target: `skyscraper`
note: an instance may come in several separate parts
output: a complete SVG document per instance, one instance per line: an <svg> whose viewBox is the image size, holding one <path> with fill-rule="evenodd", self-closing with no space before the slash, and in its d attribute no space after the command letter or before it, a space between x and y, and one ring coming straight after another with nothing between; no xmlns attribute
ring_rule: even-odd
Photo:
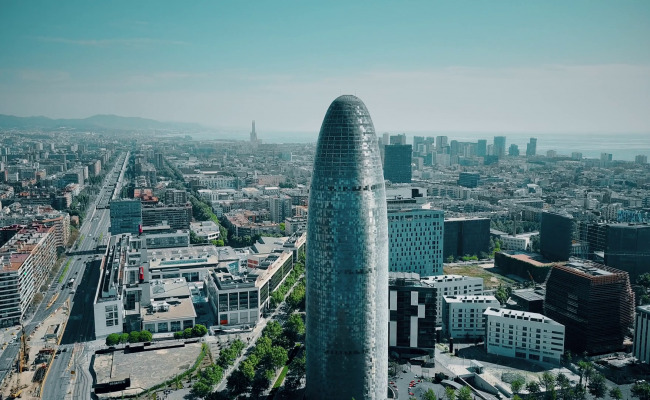
<svg viewBox="0 0 650 400"><path fill-rule="evenodd" d="M495 155L500 159L504 158L506 155L506 137L504 136L495 136L494 139L494 155Z"/></svg>
<svg viewBox="0 0 650 400"><path fill-rule="evenodd" d="M477 156L481 157L485 157L488 153L487 152L487 140L483 139L479 140L478 141L477 146L477 150L476 152Z"/></svg>
<svg viewBox="0 0 650 400"><path fill-rule="evenodd" d="M412 170L411 166L412 158L412 145L405 145L395 144L384 147L384 178L394 183L410 183L412 179Z"/></svg>
<svg viewBox="0 0 650 400"><path fill-rule="evenodd" d="M307 283L306 364L307 376L306 399L384 399L386 395L388 363L388 233L385 189L378 146L373 124L364 103L355 96L345 95L332 102L323 121L318 140L309 203L306 279Z"/></svg>
<svg viewBox="0 0 650 400"><path fill-rule="evenodd" d="M257 135L255 129L255 122L253 119L252 124L252 130L250 133L250 142L254 144L257 144Z"/></svg>
<svg viewBox="0 0 650 400"><path fill-rule="evenodd" d="M537 139L535 138L530 138L529 142L527 145L526 152L526 156L535 156L536 154L536 149Z"/></svg>

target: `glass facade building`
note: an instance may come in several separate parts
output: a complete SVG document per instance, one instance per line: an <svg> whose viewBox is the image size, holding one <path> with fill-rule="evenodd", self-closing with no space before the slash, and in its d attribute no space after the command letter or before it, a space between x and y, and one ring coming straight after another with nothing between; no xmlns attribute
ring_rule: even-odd
<svg viewBox="0 0 650 400"><path fill-rule="evenodd" d="M385 399L387 390L388 356L388 233L385 189L378 143L369 113L362 101L354 96L347 95L337 98L330 106L322 124L318 141L309 201L306 279L307 283L306 306L307 324L306 341L307 399Z"/></svg>

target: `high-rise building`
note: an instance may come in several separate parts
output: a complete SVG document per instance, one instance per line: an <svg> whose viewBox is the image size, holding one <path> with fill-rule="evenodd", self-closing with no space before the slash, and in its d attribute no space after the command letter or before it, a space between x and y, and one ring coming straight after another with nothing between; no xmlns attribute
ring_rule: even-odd
<svg viewBox="0 0 650 400"><path fill-rule="evenodd" d="M461 257L467 255L474 255L479 256L483 253L487 253L489 249L489 238L490 220L487 218L447 218L444 222L443 256L445 260L451 256L455 258Z"/></svg>
<svg viewBox="0 0 650 400"><path fill-rule="evenodd" d="M646 164L648 163L648 159L647 155L639 155L635 156L635 163L640 164Z"/></svg>
<svg viewBox="0 0 650 400"><path fill-rule="evenodd" d="M616 224L606 224L606 235L604 253L604 260L606 265L622 270L628 273L633 281L641 275L645 273L650 273L650 226L645 224L630 224L616 223Z"/></svg>
<svg viewBox="0 0 650 400"><path fill-rule="evenodd" d="M519 156L520 154L519 148L518 145L514 144L511 144L508 151L509 156Z"/></svg>
<svg viewBox="0 0 650 400"><path fill-rule="evenodd" d="M396 145L406 145L406 135L404 134L399 134L397 135L391 135L390 138L390 142L385 144Z"/></svg>
<svg viewBox="0 0 650 400"><path fill-rule="evenodd" d="M444 149L448 146L448 137L446 136L437 136L436 139L436 152L439 153L444 153Z"/></svg>
<svg viewBox="0 0 650 400"><path fill-rule="evenodd" d="M412 155L412 145L390 145L384 147L384 178L394 183L410 183L412 178L412 171L411 167Z"/></svg>
<svg viewBox="0 0 650 400"><path fill-rule="evenodd" d="M477 146L476 155L480 157L484 157L488 155L487 148L487 140L483 139L479 140L478 141Z"/></svg>
<svg viewBox="0 0 650 400"><path fill-rule="evenodd" d="M389 277L389 307L390 311L389 330L389 347L430 349L432 357L435 344L436 310L436 289L425 282L421 281L419 275L414 273L398 273L390 272Z"/></svg>
<svg viewBox="0 0 650 400"><path fill-rule="evenodd" d="M636 307L636 319L635 328L633 354L640 363L650 364L650 305Z"/></svg>
<svg viewBox="0 0 650 400"><path fill-rule="evenodd" d="M362 101L355 96L345 95L332 102L322 124L317 145L309 202L306 278L306 327L306 398L310 400L354 398L363 399L385 399L388 377L388 226L385 189L377 140L370 114Z"/></svg>
<svg viewBox="0 0 650 400"><path fill-rule="evenodd" d="M255 122L253 119L252 124L252 129L250 133L250 142L253 144L257 144L258 139L257 136L255 129Z"/></svg>
<svg viewBox="0 0 650 400"><path fill-rule="evenodd" d="M547 212L543 212L541 217L540 236L540 253L546 258L551 261L564 261L568 260L571 254L572 241L574 237L575 225L574 219L569 215L563 215Z"/></svg>
<svg viewBox="0 0 650 400"><path fill-rule="evenodd" d="M409 208L395 209L391 208L388 212L389 246L389 270L396 272L413 272L423 276L441 275L443 271L443 256L442 252L443 242L444 212L440 210L435 210L424 208Z"/></svg>
<svg viewBox="0 0 650 400"><path fill-rule="evenodd" d="M142 219L142 205L140 199L126 199L124 200L116 200L110 202L110 229L111 235L116 235L124 233L128 233L137 234L143 222Z"/></svg>
<svg viewBox="0 0 650 400"><path fill-rule="evenodd" d="M633 322L634 306L634 296L627 272L583 260L553 265L546 282L546 293L543 314L566 327L566 348L577 354L581 354L585 351L591 354L599 354L621 350L626 335Z"/></svg>
<svg viewBox="0 0 650 400"><path fill-rule="evenodd" d="M526 152L526 156L534 156L536 155L536 151L537 139L535 138L530 138L529 142L527 145Z"/></svg>
<svg viewBox="0 0 650 400"><path fill-rule="evenodd" d="M184 204L179 204L168 206L157 205L150 207L143 207L141 212L142 218L142 225L149 227L167 223L171 229L189 229L192 218L192 204L188 202Z"/></svg>
<svg viewBox="0 0 650 400"><path fill-rule="evenodd" d="M278 196L273 196L269 198L269 206L271 221L279 223L284 222L285 219L292 216L291 197L284 195L280 195Z"/></svg>
<svg viewBox="0 0 650 400"><path fill-rule="evenodd" d="M504 158L506 155L506 137L504 136L495 136L494 139L494 155L498 157L500 159Z"/></svg>
<svg viewBox="0 0 650 400"><path fill-rule="evenodd" d="M442 332L445 337L459 339L476 339L485 337L485 322L483 314L489 307L500 309L500 304L494 296L489 295L467 296L453 296L443 296L442 315Z"/></svg>

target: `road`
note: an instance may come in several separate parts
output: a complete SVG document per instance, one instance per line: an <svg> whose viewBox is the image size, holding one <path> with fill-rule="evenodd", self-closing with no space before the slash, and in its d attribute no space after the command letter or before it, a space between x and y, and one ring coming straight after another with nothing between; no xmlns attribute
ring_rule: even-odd
<svg viewBox="0 0 650 400"><path fill-rule="evenodd" d="M82 340L91 340L94 333L92 313L92 296L88 297L87 291L94 293L99 275L98 271L93 271L99 264L96 259L96 249L98 245L107 243L109 237L108 230L110 223L110 217L108 203L114 196L119 196L124 179L124 174L128 160L129 152L120 154L114 166L106 176L101 189L94 201L88 208L87 215L79 230L81 234L69 252L69 256L63 260L60 274L55 277L43 299L33 315L26 315L23 322L26 336L30 334L49 316L52 311L62 306L67 299L71 300L73 313L71 317L72 323L66 330L64 337L74 329L79 329L81 334L76 338ZM19 340L7 346L0 356L0 381L4 381L9 371L14 368L19 348ZM66 354L69 362L69 352L57 357L51 369L67 367ZM78 315L74 313L76 304L82 304L77 307L84 317L73 319ZM75 281L72 286L68 287L67 282L74 277ZM47 306L56 294L58 296L51 306ZM44 398L62 398L56 394L52 397L45 396ZM72 343L72 338L68 335L68 341ZM85 283L80 288L80 282ZM85 268L90 265L94 268Z"/></svg>

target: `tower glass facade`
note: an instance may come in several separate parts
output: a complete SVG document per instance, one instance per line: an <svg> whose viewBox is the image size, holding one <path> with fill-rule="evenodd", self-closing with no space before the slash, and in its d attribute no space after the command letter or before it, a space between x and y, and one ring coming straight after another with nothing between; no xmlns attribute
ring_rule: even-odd
<svg viewBox="0 0 650 400"><path fill-rule="evenodd" d="M386 197L379 150L373 124L367 109L361 100L353 96L346 95L338 98L330 105L323 122L318 141L309 201L306 278L307 282L307 328L306 339L307 399L385 399L387 390L388 352L388 242Z"/></svg>

